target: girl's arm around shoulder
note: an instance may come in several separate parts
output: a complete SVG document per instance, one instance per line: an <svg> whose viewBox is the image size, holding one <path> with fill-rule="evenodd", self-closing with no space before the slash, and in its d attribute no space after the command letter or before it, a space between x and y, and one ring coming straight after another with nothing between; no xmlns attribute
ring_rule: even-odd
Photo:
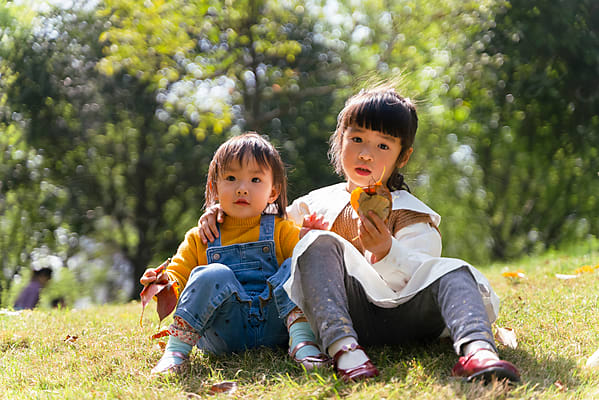
<svg viewBox="0 0 599 400"><path fill-rule="evenodd" d="M293 250L299 240L300 227L290 220L287 220L277 217L276 222L276 227L275 229L278 240L278 247L280 248L282 259L284 260L292 256Z"/></svg>
<svg viewBox="0 0 599 400"><path fill-rule="evenodd" d="M304 217L314 213L318 215L324 216L324 219L330 226L341 211L350 200L350 194L345 189L346 182L344 182L316 189L301 197L293 201L291 205L287 208L288 218L296 223L296 225L301 226Z"/></svg>
<svg viewBox="0 0 599 400"><path fill-rule="evenodd" d="M409 280L418 267L428 260L441 256L442 246L440 233L436 228L427 223L416 223L405 227L396 232L392 238L392 242L389 254L372 266L389 285L393 290L401 290Z"/></svg>

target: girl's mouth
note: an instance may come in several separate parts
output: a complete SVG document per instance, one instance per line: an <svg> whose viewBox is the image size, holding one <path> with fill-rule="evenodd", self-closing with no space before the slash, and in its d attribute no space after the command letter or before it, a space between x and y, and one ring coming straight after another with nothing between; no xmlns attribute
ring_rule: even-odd
<svg viewBox="0 0 599 400"><path fill-rule="evenodd" d="M371 172L370 170L365 168L358 167L356 168L355 169L356 173L361 176L366 176L371 174Z"/></svg>
<svg viewBox="0 0 599 400"><path fill-rule="evenodd" d="M243 199L236 200L234 204L239 205L249 205L249 202L247 200Z"/></svg>

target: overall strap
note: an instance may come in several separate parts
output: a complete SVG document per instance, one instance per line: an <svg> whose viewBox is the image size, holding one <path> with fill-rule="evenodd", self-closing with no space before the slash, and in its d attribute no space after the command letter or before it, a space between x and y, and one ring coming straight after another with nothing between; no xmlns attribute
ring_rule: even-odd
<svg viewBox="0 0 599 400"><path fill-rule="evenodd" d="M271 214L262 214L260 222L260 230L259 239L260 241L265 240L274 240L275 220L275 215Z"/></svg>

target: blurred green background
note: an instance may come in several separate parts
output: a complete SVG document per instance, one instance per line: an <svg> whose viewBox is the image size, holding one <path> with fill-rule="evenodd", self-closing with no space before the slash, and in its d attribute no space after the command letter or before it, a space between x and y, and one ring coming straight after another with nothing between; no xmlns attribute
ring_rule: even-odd
<svg viewBox="0 0 599 400"><path fill-rule="evenodd" d="M228 137L251 129L270 136L289 166L290 200L321 186L339 181L327 160L327 142L346 97L382 78L396 83L401 93L417 102L420 122L412 158L404 173L413 193L441 214L445 256L463 258L475 264L511 259L590 239L593 244L599 228L599 3L595 0L446 0L216 1L184 0L28 1L0 1L0 223L1 307L10 307L17 292L27 281L31 269L51 265L56 274L43 298L62 297L67 307L137 298L139 275L175 252L187 229L195 225L203 210L205 177L214 149Z"/></svg>

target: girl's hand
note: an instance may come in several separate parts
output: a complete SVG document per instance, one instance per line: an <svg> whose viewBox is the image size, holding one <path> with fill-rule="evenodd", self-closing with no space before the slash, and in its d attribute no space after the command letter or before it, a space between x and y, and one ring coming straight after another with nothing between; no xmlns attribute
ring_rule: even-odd
<svg viewBox="0 0 599 400"><path fill-rule="evenodd" d="M162 266L158 268L148 268L144 273L140 279L140 283L144 286L147 286L152 283L163 284L168 282L169 278L165 268L160 269Z"/></svg>
<svg viewBox="0 0 599 400"><path fill-rule="evenodd" d="M374 211L369 211L368 217L360 213L360 220L358 224L358 236L365 250L368 250L373 256L372 262L378 261L384 258L388 253L391 247L392 241L392 235L384 222Z"/></svg>
<svg viewBox="0 0 599 400"><path fill-rule="evenodd" d="M324 215L317 216L315 212L307 216L304 216L301 230L300 231L300 239L308 232L314 229L325 230L329 229L328 228L329 223L324 221Z"/></svg>
<svg viewBox="0 0 599 400"><path fill-rule="evenodd" d="M203 243L207 244L208 241L213 242L219 235L216 223L223 223L225 214L218 203L206 209L205 213L199 218L198 222L198 226L200 229L200 237Z"/></svg>

